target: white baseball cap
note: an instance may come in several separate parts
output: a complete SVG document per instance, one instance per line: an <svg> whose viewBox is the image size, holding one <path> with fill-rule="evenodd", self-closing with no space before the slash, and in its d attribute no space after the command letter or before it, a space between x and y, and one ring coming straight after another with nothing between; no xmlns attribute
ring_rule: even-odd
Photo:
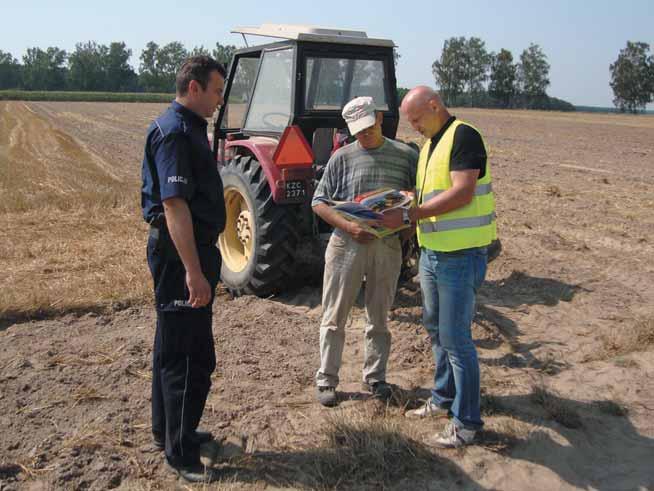
<svg viewBox="0 0 654 491"><path fill-rule="evenodd" d="M376 123L376 109L373 98L368 96L362 96L349 101L344 107L342 111L342 115L349 128L350 133L354 136L359 132L372 126Z"/></svg>

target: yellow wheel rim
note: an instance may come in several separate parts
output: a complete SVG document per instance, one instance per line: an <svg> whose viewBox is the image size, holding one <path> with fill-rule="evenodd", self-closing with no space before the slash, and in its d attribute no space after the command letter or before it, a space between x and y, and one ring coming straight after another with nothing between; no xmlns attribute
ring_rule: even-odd
<svg viewBox="0 0 654 491"><path fill-rule="evenodd" d="M238 189L231 187L225 189L224 193L226 209L226 224L224 232L220 235L219 244L223 261L229 269L234 272L239 272L244 270L248 263L253 251L255 226L254 219L247 202L245 198Z"/></svg>

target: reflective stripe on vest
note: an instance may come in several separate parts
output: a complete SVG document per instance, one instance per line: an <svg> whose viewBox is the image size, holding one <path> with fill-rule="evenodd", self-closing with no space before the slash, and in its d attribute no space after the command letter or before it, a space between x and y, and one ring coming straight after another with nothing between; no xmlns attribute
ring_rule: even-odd
<svg viewBox="0 0 654 491"><path fill-rule="evenodd" d="M485 216L464 218L446 220L442 220L434 222L420 222L420 231L423 233L427 233L447 231L475 227L479 227L489 225L495 220L495 212Z"/></svg>
<svg viewBox="0 0 654 491"><path fill-rule="evenodd" d="M488 194L492 192L492 183L485 184L477 184L474 194L476 196L480 196ZM443 189L441 190L437 190L427 193L423 198L423 203L447 190Z"/></svg>

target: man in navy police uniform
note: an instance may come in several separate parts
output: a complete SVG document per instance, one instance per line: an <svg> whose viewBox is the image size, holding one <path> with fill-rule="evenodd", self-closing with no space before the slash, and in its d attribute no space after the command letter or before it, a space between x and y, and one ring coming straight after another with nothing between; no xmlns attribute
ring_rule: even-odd
<svg viewBox="0 0 654 491"><path fill-rule="evenodd" d="M197 431L211 384L210 377L216 365L212 328L212 305L221 267L221 256L215 244L225 225L225 209L222 182L207 139L207 120L222 103L226 72L223 66L207 56L196 56L185 61L176 77L176 98L168 109L151 124L147 134L142 171L142 206L144 219L151 225L147 248L147 259L154 282L157 319L153 358L152 401L152 429L155 447L165 449L166 461L181 476L191 482L216 480L211 468L206 473L200 462L200 444L211 440L211 434Z"/></svg>

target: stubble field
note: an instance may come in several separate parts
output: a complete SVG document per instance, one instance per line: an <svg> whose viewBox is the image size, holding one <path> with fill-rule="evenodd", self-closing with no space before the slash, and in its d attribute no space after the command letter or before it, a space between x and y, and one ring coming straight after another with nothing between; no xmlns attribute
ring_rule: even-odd
<svg viewBox="0 0 654 491"><path fill-rule="evenodd" d="M357 305L350 320L340 388L347 399L335 410L324 410L314 402L313 375L317 367L320 287L299 284L280 297L232 299L221 290L213 309L218 366L203 425L225 440L218 463L226 476L217 488L518 489L654 489L654 382L654 117L461 109L453 112L481 130L489 146L503 254L491 266L479 295L474 331L482 368L483 411L486 427L478 446L459 451L434 450L422 445L423 438L442 428L444 420L413 423L402 414L428 395L433 364L428 340L420 324L420 291L415 281L401 285L390 317L393 345L388 381L398 385L398 398L385 407L360 392L364 314ZM168 489L182 486L165 468L161 454L149 452L149 368L154 321L145 255L146 228L140 218L139 183L144 133L149 122L166 107L162 104L0 102L0 485L0 489ZM421 140L402 122L399 138Z"/></svg>

